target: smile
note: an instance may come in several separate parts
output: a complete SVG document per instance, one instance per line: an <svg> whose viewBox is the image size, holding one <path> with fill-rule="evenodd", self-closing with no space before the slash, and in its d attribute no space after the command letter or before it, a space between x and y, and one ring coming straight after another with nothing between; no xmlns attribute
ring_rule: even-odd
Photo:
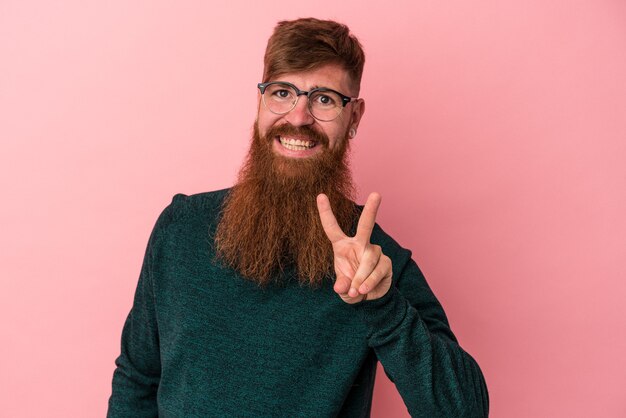
<svg viewBox="0 0 626 418"><path fill-rule="evenodd" d="M290 150L297 151L302 151L307 150L314 147L316 143L312 141L298 139L292 138L287 138L279 137L279 140L282 146Z"/></svg>

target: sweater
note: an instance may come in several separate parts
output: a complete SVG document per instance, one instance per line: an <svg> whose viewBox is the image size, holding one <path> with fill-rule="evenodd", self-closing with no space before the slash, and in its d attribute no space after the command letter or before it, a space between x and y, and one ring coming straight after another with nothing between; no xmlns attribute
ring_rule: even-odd
<svg viewBox="0 0 626 418"><path fill-rule="evenodd" d="M393 283L387 294L378 299L347 304L333 291L331 279L318 288L300 285L293 270L284 270L279 283L263 288L216 261L213 237L227 190L189 195L177 194L159 217L148 242L133 303L122 332L121 352L116 362L107 417L370 417L377 360L397 388L412 417L485 417L488 413L488 393L479 365L459 345L451 330L444 312L407 249L401 247L376 224L370 242L380 245L393 264Z"/></svg>

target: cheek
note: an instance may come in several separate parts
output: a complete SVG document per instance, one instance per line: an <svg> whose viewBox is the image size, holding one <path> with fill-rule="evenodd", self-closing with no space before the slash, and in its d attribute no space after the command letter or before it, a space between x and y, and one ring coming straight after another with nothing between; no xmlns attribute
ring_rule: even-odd
<svg viewBox="0 0 626 418"><path fill-rule="evenodd" d="M260 135L263 135L271 128L276 120L276 115L266 112L262 108L257 115L257 123Z"/></svg>
<svg viewBox="0 0 626 418"><path fill-rule="evenodd" d="M333 129L329 129L325 130L325 132L329 139L330 144L328 145L331 149L335 147L340 143L345 140L347 133L348 128L342 125L333 127Z"/></svg>

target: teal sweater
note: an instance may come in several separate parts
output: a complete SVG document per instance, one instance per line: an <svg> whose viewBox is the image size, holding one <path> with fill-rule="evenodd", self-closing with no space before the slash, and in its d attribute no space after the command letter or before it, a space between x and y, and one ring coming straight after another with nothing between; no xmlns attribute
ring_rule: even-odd
<svg viewBox="0 0 626 418"><path fill-rule="evenodd" d="M108 417L366 417L370 415L377 360L381 362L386 374L395 384L411 415L415 417L485 417L488 412L488 394L479 366L458 344L449 327L445 314L408 251L402 248L376 225L370 241L380 246L393 263L393 286L383 298L351 305L344 303L333 290L331 281L316 290L299 285L293 271L284 271L284 284L263 289L216 262L212 239L222 202L228 190L189 196L178 194L160 216L149 239L133 305L123 329L121 351L113 378L113 390L109 402Z"/></svg>

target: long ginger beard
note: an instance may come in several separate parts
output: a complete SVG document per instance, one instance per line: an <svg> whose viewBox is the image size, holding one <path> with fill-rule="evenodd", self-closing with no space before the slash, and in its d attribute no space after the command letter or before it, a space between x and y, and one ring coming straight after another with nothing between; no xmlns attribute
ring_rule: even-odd
<svg viewBox="0 0 626 418"><path fill-rule="evenodd" d="M238 181L225 200L215 238L217 255L224 263L237 271L242 276L263 286L273 282L280 282L281 274L287 267L294 266L301 284L316 287L331 275L333 262L332 246L322 227L315 199L320 192L328 196L339 225L348 233L356 222L356 208L352 200L354 190L348 160L348 138L338 141L332 149L328 148L329 141L326 135L307 126L297 128L290 125L284 125L272 128L262 138L255 122L253 140L246 160L239 174ZM287 158L277 154L271 149L277 135L308 137L322 147L322 151L309 158Z"/></svg>

